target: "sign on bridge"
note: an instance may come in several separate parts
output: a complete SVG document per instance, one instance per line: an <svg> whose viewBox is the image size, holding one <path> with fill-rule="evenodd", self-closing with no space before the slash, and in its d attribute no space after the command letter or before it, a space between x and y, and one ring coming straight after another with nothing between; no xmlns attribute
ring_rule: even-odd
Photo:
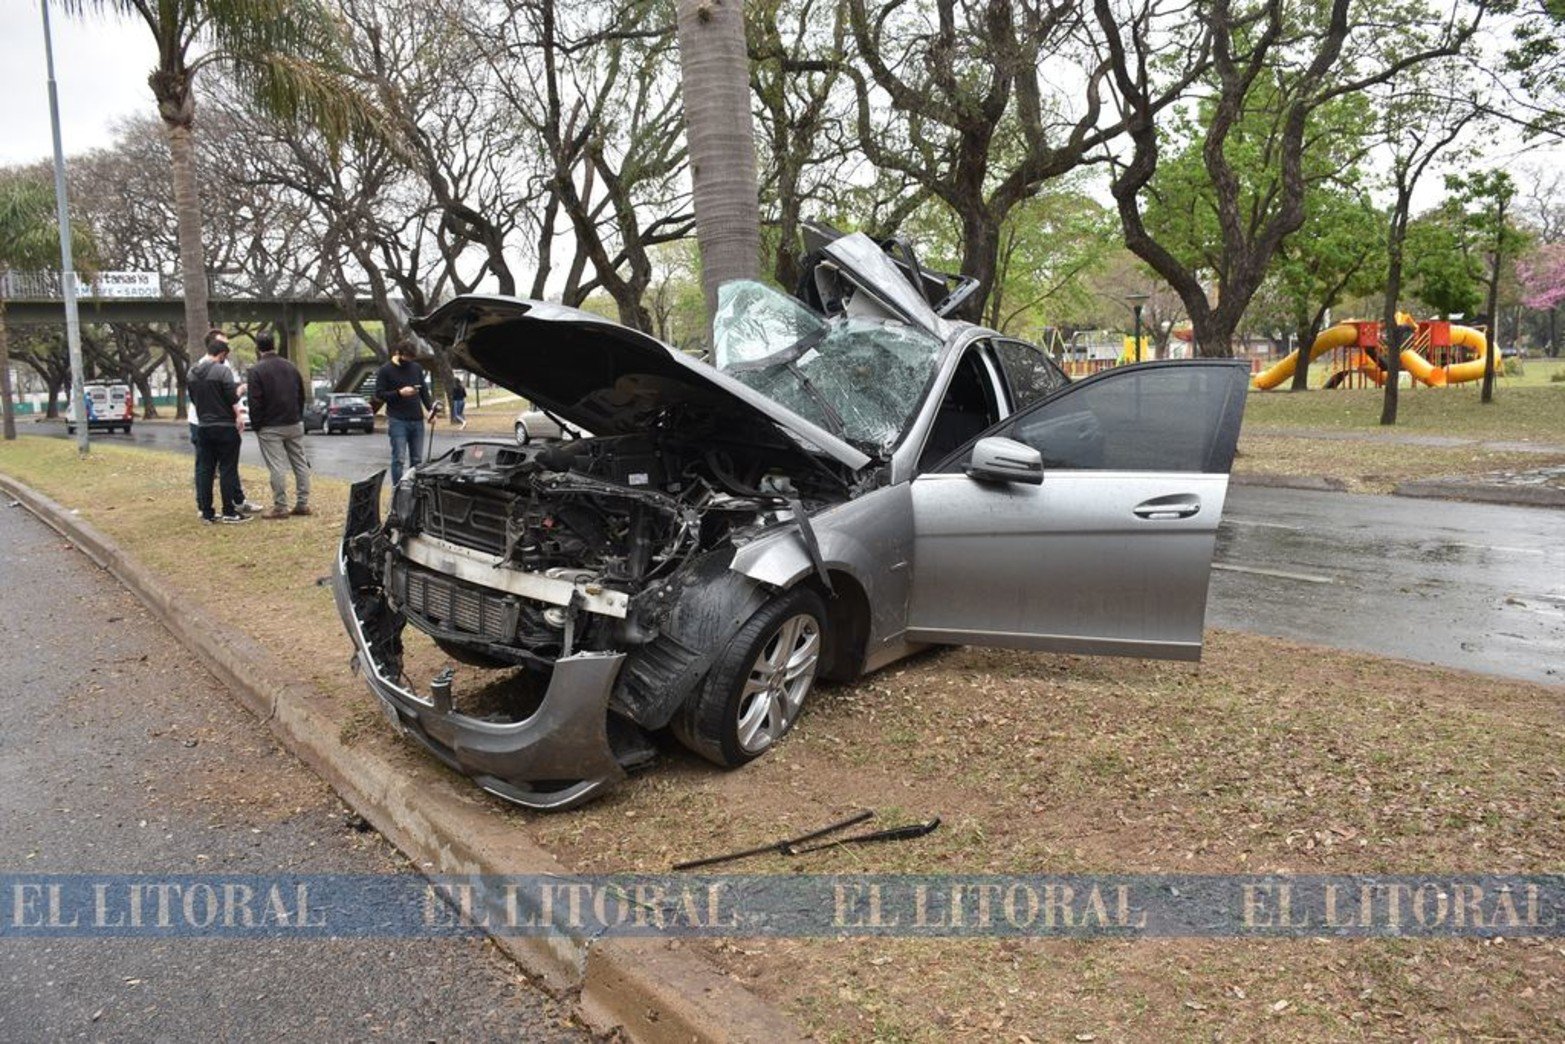
<svg viewBox="0 0 1565 1044"><path fill-rule="evenodd" d="M160 298L162 290L160 274L155 272L105 271L96 274L91 283L83 287L83 296L120 299L127 298Z"/></svg>

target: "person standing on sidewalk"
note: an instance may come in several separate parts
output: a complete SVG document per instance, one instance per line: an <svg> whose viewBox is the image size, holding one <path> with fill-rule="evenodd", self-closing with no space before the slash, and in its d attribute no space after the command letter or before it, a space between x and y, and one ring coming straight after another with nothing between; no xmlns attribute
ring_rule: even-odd
<svg viewBox="0 0 1565 1044"><path fill-rule="evenodd" d="M220 335L208 339L207 355L188 372L188 389L191 405L197 416L196 498L203 521L233 524L249 521L249 517L241 512L243 500L238 474L241 421L237 378L227 364L229 348L226 338ZM223 504L221 515L214 510L212 487L215 471Z"/></svg>
<svg viewBox="0 0 1565 1044"><path fill-rule="evenodd" d="M390 361L380 367L376 374L375 396L385 403L391 449L391 477L394 487L400 480L406 466L416 467L421 461L425 419L434 420L432 397L426 385L424 371L413 359L413 350L404 342L400 341L392 346Z"/></svg>
<svg viewBox="0 0 1565 1044"><path fill-rule="evenodd" d="M250 425L255 432L262 456L268 470L273 499L272 508L261 516L267 519L280 519L295 515L309 515L310 466L305 447L302 412L307 393L303 376L291 362L277 354L274 334L262 332L255 336L258 360L250 369L247 382ZM287 472L294 473L295 499L291 512L287 500Z"/></svg>
<svg viewBox="0 0 1565 1044"><path fill-rule="evenodd" d="M453 385L450 392L451 408L451 420L459 425L460 429L465 430L466 425L465 416L465 402L467 393L462 381L458 378L453 378Z"/></svg>

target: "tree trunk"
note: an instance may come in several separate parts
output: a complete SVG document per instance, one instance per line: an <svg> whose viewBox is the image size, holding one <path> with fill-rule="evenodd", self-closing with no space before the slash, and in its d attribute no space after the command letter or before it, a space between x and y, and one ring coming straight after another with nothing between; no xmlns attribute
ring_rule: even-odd
<svg viewBox="0 0 1565 1044"><path fill-rule="evenodd" d="M643 302L645 286L637 286L638 281L613 281L613 285L605 286L615 301L620 322L627 327L646 332L653 332L653 323L651 313ZM709 303L710 314L715 316L715 303Z"/></svg>
<svg viewBox="0 0 1565 1044"><path fill-rule="evenodd" d="M1487 297L1487 309L1490 325L1489 338L1484 357L1484 370L1480 402L1489 403L1493 401L1495 374L1495 354L1499 351L1500 335L1500 324L1498 310L1498 289L1503 258L1504 234L1506 215L1506 200L1503 196L1497 201L1496 216L1495 245Z"/></svg>
<svg viewBox="0 0 1565 1044"><path fill-rule="evenodd" d="M1382 321L1382 328L1386 336L1390 357L1384 360L1385 385L1383 391L1383 403L1380 423L1383 427L1396 425L1399 405L1399 371L1401 342L1400 328L1396 320L1396 304L1400 291L1402 262L1401 245L1400 241L1395 244L1391 254Z"/></svg>
<svg viewBox="0 0 1565 1044"><path fill-rule="evenodd" d="M5 303L0 299L0 429L3 429L3 441L14 441L17 436L13 404L13 391L11 381L8 331L5 321Z"/></svg>
<svg viewBox="0 0 1565 1044"><path fill-rule="evenodd" d="M173 188L178 228L180 264L184 301L186 344L189 365L194 365L205 354L204 339L210 326L208 300L209 292L202 239L202 222L192 127L187 123L165 122L172 159Z"/></svg>
<svg viewBox="0 0 1565 1044"><path fill-rule="evenodd" d="M983 323L987 301L995 289L1000 252L1000 226L984 206L980 195L963 214L963 241L962 274L978 281L978 288L959 309L960 317L976 323Z"/></svg>
<svg viewBox="0 0 1565 1044"><path fill-rule="evenodd" d="M63 379L56 377L45 378L48 398L45 415L47 419L54 420L59 419L59 400L65 383Z"/></svg>
<svg viewBox="0 0 1565 1044"><path fill-rule="evenodd" d="M159 415L157 411L151 386L150 373L140 371L136 371L131 378L142 404L142 420L157 419Z"/></svg>
<svg viewBox="0 0 1565 1044"><path fill-rule="evenodd" d="M169 368L169 373L173 380L175 393L174 416L176 420L187 420L187 398L186 383L188 366L184 364L182 358L176 355L172 350L165 355L165 363Z"/></svg>
<svg viewBox="0 0 1565 1044"><path fill-rule="evenodd" d="M1229 307L1221 300L1216 307L1190 307L1205 305L1204 295L1197 300L1192 300L1181 295L1191 319L1194 356L1202 358L1234 358L1234 338L1244 313Z"/></svg>
<svg viewBox="0 0 1565 1044"><path fill-rule="evenodd" d="M1293 375L1289 390L1294 393L1308 390L1308 380L1310 361L1310 350L1313 346L1314 331L1310 329L1311 323L1301 316L1296 318L1295 326L1294 347L1297 352L1297 358Z"/></svg>
<svg viewBox="0 0 1565 1044"><path fill-rule="evenodd" d="M718 285L730 279L757 279L761 267L757 167L752 125L749 71L742 0L677 0L677 18L683 94L697 236L709 323L716 313Z"/></svg>

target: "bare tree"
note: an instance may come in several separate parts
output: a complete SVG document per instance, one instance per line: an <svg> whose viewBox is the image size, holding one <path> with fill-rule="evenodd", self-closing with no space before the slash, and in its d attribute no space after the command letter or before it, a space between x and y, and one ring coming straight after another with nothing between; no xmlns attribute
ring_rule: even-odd
<svg viewBox="0 0 1565 1044"><path fill-rule="evenodd" d="M1424 67L1422 74L1389 86L1382 96L1381 117L1387 128L1396 130L1386 138L1391 156L1391 185L1394 197L1389 213L1387 235L1387 268L1381 320L1390 347L1384 368L1386 374L1380 424L1394 425L1397 419L1402 332L1397 322L1397 309L1404 277L1404 252L1414 192L1428 171L1482 112L1470 97L1454 96L1430 88L1432 83L1445 79L1438 67Z"/></svg>
<svg viewBox="0 0 1565 1044"><path fill-rule="evenodd" d="M534 296L541 296L554 271L553 244L564 235L575 244L561 291L562 300L575 306L600 289L614 300L621 323L649 331L653 320L642 300L656 273L651 250L687 236L695 225L685 180L686 160L678 80L670 74L677 44L664 7L650 0L633 0L613 5L559 5L553 0L511 0L480 7L490 18L472 21L472 32L485 49L497 88L513 115L529 129L529 148L542 164L530 200L536 219Z"/></svg>
<svg viewBox="0 0 1565 1044"><path fill-rule="evenodd" d="M972 319L982 316L996 276L1003 224L1011 211L1046 181L1080 167L1122 133L1130 119L1150 120L1173 102L1205 67L1205 28L1195 22L1196 35L1163 33L1155 54L1148 35L1137 34L1139 64L1115 64L1096 39L1088 7L1072 3L1036 4L999 0L970 3L936 0L931 10L895 0L873 4L865 0L846 0L853 43L851 60L842 67L854 85L859 146L877 167L902 173L947 207L961 227L961 272L978 280L979 289L964 306ZM1106 78L1117 68L1136 86L1138 107L1116 112L1106 98ZM1103 28L1117 34L1121 29L1104 1ZM1142 26L1161 0L1150 0L1134 18Z"/></svg>
<svg viewBox="0 0 1565 1044"><path fill-rule="evenodd" d="M1210 117L1202 128L1202 155L1218 209L1224 263L1211 300L1200 271L1184 263L1149 231L1143 215L1143 194L1155 175L1163 142L1156 116L1165 95L1150 93L1145 82L1157 29L1142 17L1121 21L1110 0L1094 0L1094 10L1108 49L1110 70L1131 143L1129 155L1116 161L1112 187L1128 246L1177 290L1192 321L1199 353L1222 356L1232 354L1232 337L1284 239L1303 224L1306 181L1302 155L1311 114L1339 97L1368 90L1428 62L1459 53L1478 27L1485 4L1475 4L1461 17L1425 8L1415 0L1388 11L1363 8L1349 0L1332 0L1318 9L1301 11L1281 0L1207 0L1189 10L1212 47L1211 75L1207 84ZM1272 129L1264 151L1251 162L1264 162L1274 171L1275 191L1258 211L1245 210L1232 148L1236 130L1260 114L1269 117Z"/></svg>

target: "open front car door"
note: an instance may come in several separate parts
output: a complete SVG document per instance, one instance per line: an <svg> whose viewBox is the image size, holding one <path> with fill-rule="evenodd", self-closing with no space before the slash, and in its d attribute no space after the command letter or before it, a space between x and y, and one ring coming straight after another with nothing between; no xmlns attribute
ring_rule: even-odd
<svg viewBox="0 0 1565 1044"><path fill-rule="evenodd" d="M912 487L915 537L908 639L915 641L983 644L1068 652L1199 659L1211 562L1241 422L1249 368L1232 360L1192 360L1119 367L1071 385L999 423L914 480Z"/></svg>

